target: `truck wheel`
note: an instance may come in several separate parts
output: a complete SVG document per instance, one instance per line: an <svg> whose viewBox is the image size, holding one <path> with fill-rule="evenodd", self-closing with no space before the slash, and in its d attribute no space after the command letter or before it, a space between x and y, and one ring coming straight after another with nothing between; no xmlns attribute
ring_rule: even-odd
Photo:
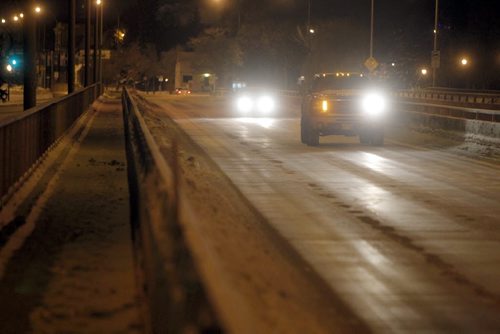
<svg viewBox="0 0 500 334"><path fill-rule="evenodd" d="M319 134L317 130L311 127L311 128L308 129L308 133L307 138L308 136L308 143L306 143L310 146L318 146L319 144Z"/></svg>
<svg viewBox="0 0 500 334"><path fill-rule="evenodd" d="M300 123L301 131L301 142L304 144L308 144L308 127L306 122L303 116L301 118L301 125Z"/></svg>

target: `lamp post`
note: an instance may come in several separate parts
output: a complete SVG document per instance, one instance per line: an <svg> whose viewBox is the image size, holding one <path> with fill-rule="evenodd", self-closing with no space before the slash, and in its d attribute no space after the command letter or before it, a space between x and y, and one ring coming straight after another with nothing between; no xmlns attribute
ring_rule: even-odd
<svg viewBox="0 0 500 334"><path fill-rule="evenodd" d="M432 86L434 87L436 86L437 76L437 69L439 68L440 64L440 53L437 49L438 27L439 2L439 0L435 0L435 7L434 28L433 33L434 37L433 46L433 50L431 59L432 71Z"/></svg>
<svg viewBox="0 0 500 334"><path fill-rule="evenodd" d="M373 44L374 26L374 0L371 0L371 20L370 39L370 58L373 58Z"/></svg>
<svg viewBox="0 0 500 334"><path fill-rule="evenodd" d="M93 56L94 70L94 82L97 83L102 81L101 67L102 63L101 60L102 56L101 52L102 46L102 35L103 27L102 29L103 21L103 4L101 0L95 0L95 5L96 5L95 9L94 32L94 52Z"/></svg>
<svg viewBox="0 0 500 334"><path fill-rule="evenodd" d="M95 5L94 26L94 46L93 55L94 75L94 83L98 82L98 58L99 38L99 6L102 2L100 0L96 0L95 2L96 6Z"/></svg>
<svg viewBox="0 0 500 334"><path fill-rule="evenodd" d="M68 14L69 18L68 33L68 59L67 68L68 94L74 93L75 87L75 36L76 14L76 0L69 0L69 10Z"/></svg>
<svg viewBox="0 0 500 334"><path fill-rule="evenodd" d="M99 60L99 81L101 84L101 90L103 89L102 70L102 58L103 38L103 8L104 4L100 1L102 0L97 0L99 3L100 14L99 33L99 56L98 54Z"/></svg>
<svg viewBox="0 0 500 334"><path fill-rule="evenodd" d="M307 31L310 32L311 28L310 24L311 14L311 0L308 0L307 17Z"/></svg>
<svg viewBox="0 0 500 334"><path fill-rule="evenodd" d="M23 26L23 82L24 86L23 95L23 109L26 110L36 106L36 86L37 82L36 67L36 24L35 15L32 10L35 6L34 1L28 0L25 5L26 18L24 19ZM13 21L19 21L19 17L24 18L24 15L20 15Z"/></svg>
<svg viewBox="0 0 500 334"><path fill-rule="evenodd" d="M85 54L84 65L85 69L84 78L84 86L87 87L90 83L90 43L91 27L90 29L91 21L91 0L85 0L85 10L86 14L85 25Z"/></svg>

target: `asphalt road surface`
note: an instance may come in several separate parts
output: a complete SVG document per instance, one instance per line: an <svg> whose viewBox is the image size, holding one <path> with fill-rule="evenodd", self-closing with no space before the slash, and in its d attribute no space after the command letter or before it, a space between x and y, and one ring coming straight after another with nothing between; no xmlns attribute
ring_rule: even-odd
<svg viewBox="0 0 500 334"><path fill-rule="evenodd" d="M320 147L309 147L300 143L299 106L292 103L271 118L237 118L234 111L224 99L199 96L181 97L162 95L149 96L149 100L163 107L165 117L171 117L207 152L264 216L316 270L338 296L375 332L385 333L393 331L492 332L500 330L500 162L481 160L458 154L455 142L401 129L390 130L384 147L361 146L356 138L334 137L322 138Z"/></svg>

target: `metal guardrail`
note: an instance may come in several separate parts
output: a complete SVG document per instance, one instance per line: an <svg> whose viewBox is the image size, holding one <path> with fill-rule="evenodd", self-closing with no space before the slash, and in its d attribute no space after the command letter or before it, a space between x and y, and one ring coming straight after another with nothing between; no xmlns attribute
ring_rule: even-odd
<svg viewBox="0 0 500 334"><path fill-rule="evenodd" d="M477 108L471 108L461 107L439 104L410 102L404 101L400 101L399 103L405 106L405 111L417 112L418 113L428 114L446 117L450 117L462 119L477 120L491 122L500 122L500 110L493 110Z"/></svg>
<svg viewBox="0 0 500 334"><path fill-rule="evenodd" d="M22 181L29 173L39 160L48 150L74 123L97 97L101 90L100 84L95 84L64 97L57 99L43 106L33 108L28 110L20 116L0 124L0 209Z"/></svg>
<svg viewBox="0 0 500 334"><path fill-rule="evenodd" d="M401 98L416 100L421 100L444 103L456 106L471 107L475 106L488 109L500 109L500 92L489 91L485 92L443 89L426 89L424 90L408 90L396 92L395 95Z"/></svg>
<svg viewBox="0 0 500 334"><path fill-rule="evenodd" d="M167 162L162 155L133 98L128 90L123 89L122 100L124 116L132 227L136 258L142 277L140 284L144 289L143 293L147 303L147 315L146 313L147 333L221 332L221 327L209 302L185 238L179 219L179 188L177 154L175 144L173 150L173 161Z"/></svg>

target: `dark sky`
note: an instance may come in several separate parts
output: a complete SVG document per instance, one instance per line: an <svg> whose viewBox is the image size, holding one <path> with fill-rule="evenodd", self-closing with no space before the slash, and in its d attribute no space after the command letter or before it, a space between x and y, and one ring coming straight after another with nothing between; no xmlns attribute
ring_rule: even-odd
<svg viewBox="0 0 500 334"><path fill-rule="evenodd" d="M161 20L158 14L158 7L166 3L190 3L194 7L198 7L201 22L206 23L231 18L235 11L234 7L238 0L104 0L106 22L110 26L115 26L119 16L123 18L125 24L131 29L141 30L140 22L148 21ZM425 32L432 31L434 6L435 0L375 0L376 8L376 38L384 40L394 29L407 29ZM498 31L500 23L500 0L440 0L442 23L450 28L474 30L487 33L492 29ZM239 0L242 4L242 20L248 23L257 18L272 15L273 19L292 19L298 22L307 22L307 6L308 0ZM339 18L344 18L362 23L369 26L370 0L310 0L312 9L311 16L311 22ZM46 17L54 16L61 20L65 20L67 16L67 0L45 0L42 5L46 7ZM1 11L2 15L21 7L23 1L17 0L2 0ZM83 19L83 6L84 0L77 0L79 15ZM173 33L172 38L176 39Z"/></svg>
<svg viewBox="0 0 500 334"><path fill-rule="evenodd" d="M390 32L399 29L405 29L414 30L414 34L431 32L432 39L434 8L435 0L376 0L375 20L376 24L376 38L382 40L390 38ZM493 28L498 30L500 7L500 0L441 0L441 23L452 29L467 29L488 31ZM306 23L307 15L307 0L242 0L242 21L248 23L256 18L272 15L273 19L292 19ZM336 18L344 18L362 23L369 26L370 0L311 0L312 7L311 22ZM141 28L136 24L141 20L140 15L150 15L149 20L155 19L154 4L162 1L148 0L137 1L133 0L120 1L116 0L108 0L116 10L113 15L108 13L108 18L117 17L120 11L126 12L127 7L129 15L125 15L130 27ZM194 0L192 6L199 6L200 18L204 23L227 19L234 13L236 0ZM163 0L163 3L174 2L176 0ZM135 9L142 8L146 10L141 12Z"/></svg>
<svg viewBox="0 0 500 334"><path fill-rule="evenodd" d="M121 25L128 27L130 39L147 38L147 42L158 43L159 49L166 49L184 41L201 30L202 25L235 22L236 4L240 1L242 5L241 14L243 23L247 25L267 17L273 20L291 20L298 24L305 24L307 17L307 0L103 0L106 23L107 27L115 27L120 16ZM376 46L384 49L390 46L396 32L401 32L406 40L427 40L432 43L432 32L435 0L375 0L375 36ZM478 38L500 39L500 0L440 0L440 32L444 35L471 34ZM311 23L341 18L355 22L365 27L369 28L370 0L310 0L312 6ZM192 24L183 26L174 22L176 17L159 10L164 5L179 3L198 9L200 25ZM55 18L64 21L67 17L67 0L43 0L46 22L53 22ZM1 15L20 8L21 0L1 0ZM84 18L83 0L76 0L80 20Z"/></svg>

